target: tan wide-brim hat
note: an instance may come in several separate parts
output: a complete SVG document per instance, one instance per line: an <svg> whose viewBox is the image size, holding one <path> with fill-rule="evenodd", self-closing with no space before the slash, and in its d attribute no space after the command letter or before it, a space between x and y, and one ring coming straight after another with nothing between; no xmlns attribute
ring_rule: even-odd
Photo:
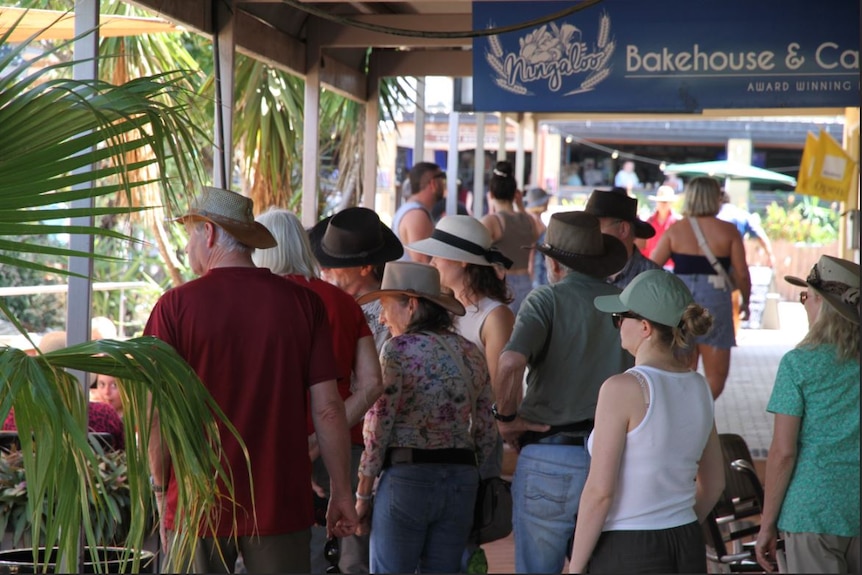
<svg viewBox="0 0 862 575"><path fill-rule="evenodd" d="M860 264L826 255L822 255L805 280L792 276L785 276L785 280L794 285L801 287L809 287L819 294L827 304L831 306L844 317L855 324L860 324Z"/></svg>
<svg viewBox="0 0 862 575"><path fill-rule="evenodd" d="M255 221L252 200L235 192L223 189L211 187L204 187L201 193L193 199L187 212L174 220L182 222L193 221L208 221L220 227L242 244L254 248L271 248L276 246L277 242L265 226Z"/></svg>
<svg viewBox="0 0 862 575"><path fill-rule="evenodd" d="M479 221L471 216L459 215L443 216L437 224L430 237L407 245L410 250L427 255L482 266L488 266L499 264L507 268L513 263L499 251L491 249L492 242L489 230Z"/></svg>
<svg viewBox="0 0 862 575"><path fill-rule="evenodd" d="M362 304L378 299L385 295L401 295L422 298L437 304L455 315L462 316L466 313L464 306L451 295L442 292L441 288L439 271L430 265L413 262L399 261L393 261L386 263L380 289L363 295L357 299L357 303Z"/></svg>
<svg viewBox="0 0 862 575"><path fill-rule="evenodd" d="M607 234L602 234L598 218L586 212L576 211L555 213L551 216L546 234L546 242L537 244L534 248L574 270L596 278L605 278L621 270L626 264L628 256L625 246L619 239Z"/></svg>

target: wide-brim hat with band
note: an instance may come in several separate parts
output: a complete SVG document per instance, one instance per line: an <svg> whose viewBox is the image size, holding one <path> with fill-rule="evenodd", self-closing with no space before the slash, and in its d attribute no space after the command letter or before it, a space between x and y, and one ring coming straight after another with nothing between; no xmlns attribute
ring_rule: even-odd
<svg viewBox="0 0 862 575"><path fill-rule="evenodd" d="M187 212L172 221L208 221L218 226L244 245L254 248L271 248L276 246L277 242L267 228L255 220L253 210L253 203L251 199L235 192L219 188L209 187L204 187L200 195L196 196L192 201Z"/></svg>
<svg viewBox="0 0 862 575"><path fill-rule="evenodd" d="M492 242L490 232L482 223L471 216L460 215L444 216L437 224L430 237L408 244L407 248L418 253L481 266L502 265L508 269L512 265L512 261L504 256L501 252L491 249Z"/></svg>
<svg viewBox="0 0 862 575"><path fill-rule="evenodd" d="M685 311L694 300L690 291L683 281L673 273L660 269L655 269L642 272L635 277L620 294L594 297L594 306L600 311L608 313L617 313L632 312L646 319L665 326L678 327Z"/></svg>
<svg viewBox="0 0 862 575"><path fill-rule="evenodd" d="M673 187L666 185L661 185L657 190L655 195L649 195L647 199L657 202L674 202L677 196L676 191Z"/></svg>
<svg viewBox="0 0 862 575"><path fill-rule="evenodd" d="M619 239L601 232L600 223L597 217L585 212L576 211L555 213L551 216L546 234L545 242L536 244L534 248L570 268L593 277L604 278L621 270L627 262L628 254L624 245ZM526 250L534 246L525 246Z"/></svg>
<svg viewBox="0 0 862 575"><path fill-rule="evenodd" d="M385 295L401 295L426 299L442 307L455 315L462 316L466 313L463 305L453 296L442 292L439 271L432 266L415 262L397 261L391 261L386 264L381 284L381 289L365 294L357 299L357 303L361 305Z"/></svg>
<svg viewBox="0 0 862 575"><path fill-rule="evenodd" d="M792 276L785 276L785 280L794 285L802 287L809 287L819 294L823 300L851 322L860 324L860 264L826 255L822 255L805 280Z"/></svg>
<svg viewBox="0 0 862 575"><path fill-rule="evenodd" d="M389 227L385 225L374 211L363 207L350 207L317 223L310 231L309 238L314 254L323 268L342 268L381 264L401 258L404 252L402 244Z"/></svg>
<svg viewBox="0 0 862 575"><path fill-rule="evenodd" d="M584 211L597 217L608 217L630 222L634 225L635 238L647 239L654 236L656 232L652 225L639 219L637 215L637 199L629 196L626 189L618 187L608 190L595 189L589 197Z"/></svg>

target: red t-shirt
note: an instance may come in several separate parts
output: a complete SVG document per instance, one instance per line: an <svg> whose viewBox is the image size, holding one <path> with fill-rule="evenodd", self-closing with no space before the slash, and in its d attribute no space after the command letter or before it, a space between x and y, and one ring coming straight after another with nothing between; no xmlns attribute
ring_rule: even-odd
<svg viewBox="0 0 862 575"><path fill-rule="evenodd" d="M286 278L312 290L320 296L324 303L333 339L333 350L336 364L338 389L341 397L346 400L351 394L351 375L355 361L357 341L363 337L372 335L362 310L353 297L334 285L317 278L310 281L300 275L287 275ZM363 446L362 422L350 429L352 444ZM310 412L307 421L308 434L315 432Z"/></svg>
<svg viewBox="0 0 862 575"><path fill-rule="evenodd" d="M123 423L116 411L113 407L107 404L98 402L89 402L88 407L88 431L98 433L108 433L112 436L114 448L120 450L125 449L124 440L124 430ZM17 426L14 417L14 409L11 409L2 425L2 431L17 431Z"/></svg>
<svg viewBox="0 0 862 575"><path fill-rule="evenodd" d="M657 245L662 236L669 227L681 219L677 215L671 212L662 224L658 220L658 213L654 212L646 221L652 225L656 232L654 236L646 240L645 248L641 251L643 256L648 258ZM673 263L671 259L667 262L659 263L659 265L663 265L668 262L668 267L673 268Z"/></svg>
<svg viewBox="0 0 862 575"><path fill-rule="evenodd" d="M164 293L153 309L144 333L158 337L170 345L190 364L243 439L249 451L255 489L257 532L251 511L251 495L243 453L229 434L222 433L225 455L232 468L237 506L236 529L230 505L225 502L216 529L209 535L222 536L272 535L294 532L310 527L314 521L306 428L306 394L310 385L336 378L330 332L323 303L316 294L263 268L214 268L201 277ZM171 468L167 497L167 510L163 519L168 529L173 529L177 502L176 479Z"/></svg>

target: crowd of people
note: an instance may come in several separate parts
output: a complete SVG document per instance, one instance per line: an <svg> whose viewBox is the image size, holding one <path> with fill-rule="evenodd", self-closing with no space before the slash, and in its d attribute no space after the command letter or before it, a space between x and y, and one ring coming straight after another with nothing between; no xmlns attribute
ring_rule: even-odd
<svg viewBox="0 0 862 575"><path fill-rule="evenodd" d="M646 222L637 216L637 202L624 187L593 191L583 211L557 212L544 222L528 212L546 209L548 193L530 189L524 202L506 163L497 163L491 183L491 213L480 219L467 215L445 215L435 222L430 210L442 196L445 176L437 165L422 162L411 169L409 195L388 228L373 210L350 207L305 230L292 212L272 208L255 218L251 200L226 189L204 188L180 219L189 235L185 253L198 278L163 294L143 331L167 342L190 364L244 439L247 453L228 434L223 437L226 462L241 470L248 455L254 480L235 472L233 501L224 501L213 529L200 542L192 560L195 572L231 572L240 561L249 572L348 573L463 572L476 548L469 539L479 481L501 475L504 443L518 452L511 490L516 572L559 573L568 559L570 572L706 572L706 558L700 525L724 490L724 462L715 427L713 406L726 381L734 337L731 292L740 290L744 314L751 291L741 233L734 225L718 218L723 194L716 180L697 177L686 184L681 217L666 209ZM776 414L757 555L766 570L774 569L780 536L794 572L852 572L859 567L859 265L825 255L806 279L787 279L808 289L800 295L812 325L807 337L783 359L768 410ZM164 546L180 534L182 510L170 454L161 447L156 413L149 460ZM92 394L122 417L121 383L98 375ZM655 204L670 203L677 194L659 188ZM530 275L542 264L545 282Z"/></svg>

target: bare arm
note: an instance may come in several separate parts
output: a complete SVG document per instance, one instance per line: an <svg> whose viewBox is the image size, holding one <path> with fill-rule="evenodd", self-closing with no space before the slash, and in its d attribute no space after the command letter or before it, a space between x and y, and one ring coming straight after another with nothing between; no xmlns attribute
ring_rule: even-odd
<svg viewBox="0 0 862 575"><path fill-rule="evenodd" d="M766 481L764 491L764 505L759 532L755 546L757 560L764 569L770 572L775 570L777 533L777 521L797 459L797 442L801 421L800 417L782 414L775 414L773 439L768 452L766 468Z"/></svg>
<svg viewBox="0 0 862 575"><path fill-rule="evenodd" d="M589 473L581 496L569 568L569 573L584 573L595 546L600 536L615 494L622 457L626 442L626 437L632 413L635 409L645 410L639 385L633 376L624 374L610 378L603 384L599 394L595 418L594 440ZM635 406L636 401L642 406Z"/></svg>
<svg viewBox="0 0 862 575"><path fill-rule="evenodd" d="M497 399L497 409L500 414L509 415L516 413L522 397L523 379L527 363L525 356L519 352L509 351L504 351L499 358L496 377L492 379L492 385L495 385L494 394ZM549 429L548 425L531 422L518 416L511 422L497 421L498 430L504 441L516 447L518 439L525 430L544 431Z"/></svg>
<svg viewBox="0 0 862 575"><path fill-rule="evenodd" d="M730 254L733 277L736 287L741 293L742 300L740 308L743 317L748 317L748 308L751 290L751 283L748 265L746 260L744 244L741 236L732 224L728 224L733 230L734 237L731 241L731 250Z"/></svg>
<svg viewBox="0 0 862 575"><path fill-rule="evenodd" d="M404 246L417 241L430 237L433 232L433 223L425 210L417 209L412 209L404 214L399 225L398 233ZM431 257L405 248L411 259L416 262L422 263L426 263L430 262Z"/></svg>
<svg viewBox="0 0 862 575"><path fill-rule="evenodd" d="M499 386L494 383L497 372L499 359L503 349L510 337L513 329L515 318L514 314L508 306L502 305L494 309L486 318L481 330L481 336L485 350L485 355L489 373L491 377L491 390L496 392Z"/></svg>
<svg viewBox="0 0 862 575"><path fill-rule="evenodd" d="M357 522L349 472L350 464L350 449L348 428L344 404L337 390L336 381L333 379L310 386L312 420L316 431L321 455L330 477L330 501L327 513L327 534L342 537L354 533Z"/></svg>
<svg viewBox="0 0 862 575"><path fill-rule="evenodd" d="M356 350L356 358L354 364L354 370L356 385L356 391L345 400L345 407L348 427L352 428L363 420L366 413L383 392L383 388L381 370L376 348L372 336L365 336L357 341Z"/></svg>
<svg viewBox="0 0 862 575"><path fill-rule="evenodd" d="M169 480L171 464L171 458L166 446L162 439L159 415L158 410L153 410L151 420L150 434L148 448L148 459L150 472L154 486L163 488L155 493L157 511L160 517L164 514L165 496ZM160 521L159 530L162 548L168 549L167 535L164 523ZM149 407L152 410L152 398L148 397Z"/></svg>
<svg viewBox="0 0 862 575"><path fill-rule="evenodd" d="M694 509L699 523L701 523L715 506L725 487L725 472L723 455L715 426L714 424L698 465L696 480L697 486Z"/></svg>

